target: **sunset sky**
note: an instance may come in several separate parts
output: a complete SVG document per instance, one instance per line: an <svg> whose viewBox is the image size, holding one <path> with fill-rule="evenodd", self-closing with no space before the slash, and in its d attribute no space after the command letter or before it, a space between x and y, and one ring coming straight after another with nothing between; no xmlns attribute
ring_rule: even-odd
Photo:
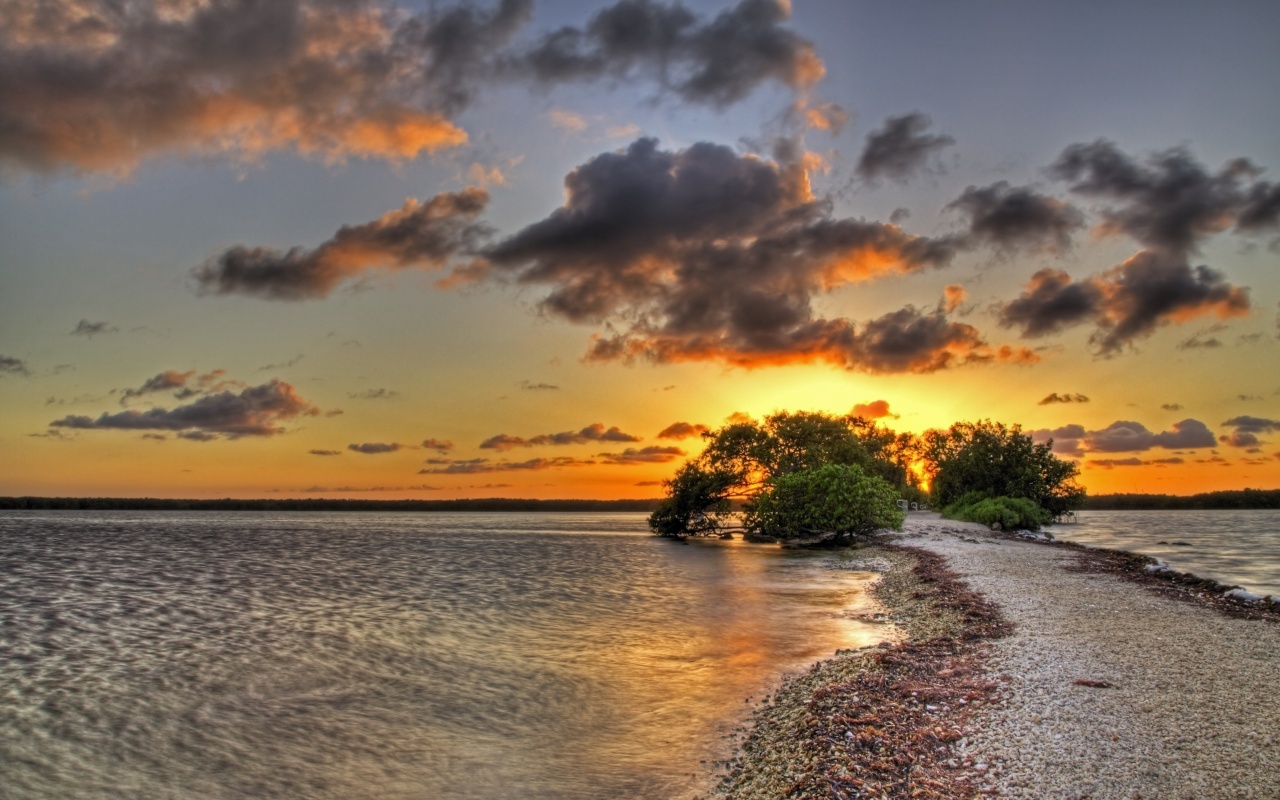
<svg viewBox="0 0 1280 800"><path fill-rule="evenodd" d="M1273 2L875 2L815 0L410 3L357 0L0 0L0 496L646 498L729 417L793 409L864 414L901 432L990 417L1052 438L1092 493L1280 488L1280 3Z"/></svg>

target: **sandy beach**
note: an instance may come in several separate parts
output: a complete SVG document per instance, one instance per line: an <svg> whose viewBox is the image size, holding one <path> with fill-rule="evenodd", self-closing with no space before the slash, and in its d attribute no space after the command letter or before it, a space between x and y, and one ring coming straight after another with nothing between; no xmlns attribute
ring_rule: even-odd
<svg viewBox="0 0 1280 800"><path fill-rule="evenodd" d="M715 796L737 798L794 797L935 797L1090 798L1280 798L1280 620L1275 612L1223 601L1216 593L1164 584L1123 559L1077 548L1029 542L930 514L913 514L895 544L904 546L876 593L910 638L893 648L839 655L784 687L756 717L754 728ZM880 704L875 733L901 750L893 756L876 751L861 720L829 702L832 694ZM939 556L960 588L940 588L937 564L930 575L917 562ZM905 673L894 673L901 659L914 660ZM933 643L932 656L921 657L921 645ZM784 765L770 753L792 753ZM984 600L1000 619L984 616ZM812 754L797 765L795 753Z"/></svg>

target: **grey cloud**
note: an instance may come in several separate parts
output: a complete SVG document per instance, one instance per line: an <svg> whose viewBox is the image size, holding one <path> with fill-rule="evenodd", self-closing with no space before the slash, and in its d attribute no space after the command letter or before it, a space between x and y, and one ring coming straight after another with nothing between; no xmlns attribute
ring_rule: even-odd
<svg viewBox="0 0 1280 800"><path fill-rule="evenodd" d="M1238 430L1227 435L1220 436L1219 441L1229 446L1240 448L1253 448L1258 446L1261 442L1255 433Z"/></svg>
<svg viewBox="0 0 1280 800"><path fill-rule="evenodd" d="M423 439L421 445L424 449L433 450L442 453L448 452L453 450L455 445L452 441L433 438Z"/></svg>
<svg viewBox="0 0 1280 800"><path fill-rule="evenodd" d="M72 415L49 423L53 428L85 429L159 430L176 431L188 439L216 435L231 439L247 436L271 436L284 433L285 429L280 423L302 416L314 416L320 410L305 401L290 384L274 379L265 384L245 389L238 394L227 391L204 396L192 403L171 409L156 408L145 411L131 409L114 414L104 413L96 419L80 415Z"/></svg>
<svg viewBox="0 0 1280 800"><path fill-rule="evenodd" d="M1185 419L1173 425L1171 431L1153 433L1140 423L1129 421L1117 421L1101 431L1090 431L1085 437L1085 443L1091 452L1130 452L1143 451L1158 447L1166 449L1191 449L1215 446L1216 438L1204 423L1194 419Z"/></svg>
<svg viewBox="0 0 1280 800"><path fill-rule="evenodd" d="M521 389L532 391L544 391L559 390L559 386L547 383L532 383L528 381L521 381Z"/></svg>
<svg viewBox="0 0 1280 800"><path fill-rule="evenodd" d="M29 377L31 373L30 369L25 361L19 358L8 356L0 355L0 377L7 376Z"/></svg>
<svg viewBox="0 0 1280 800"><path fill-rule="evenodd" d="M478 446L482 449L491 449L503 452L511 449L540 446L556 446L582 444L593 442L641 442L641 438L621 431L616 425L606 428L602 423L594 423L580 430L538 435L527 439L522 437L500 434L485 440Z"/></svg>
<svg viewBox="0 0 1280 800"><path fill-rule="evenodd" d="M356 392L348 393L349 398L356 399L388 400L399 396L399 392L382 387Z"/></svg>
<svg viewBox="0 0 1280 800"><path fill-rule="evenodd" d="M286 251L257 247L234 246L196 268L192 274L200 293L249 295L271 300L302 300L326 297L340 285L380 269L401 270L412 267L439 268L472 251L488 229L474 220L488 203L489 195L481 189L470 188L457 193L441 193L424 203L413 200L377 220L354 226L344 226L331 238L311 251L297 246Z"/></svg>
<svg viewBox="0 0 1280 800"><path fill-rule="evenodd" d="M1082 394L1073 394L1069 393L1063 394L1059 394L1055 392L1050 394L1038 401L1038 405L1044 405L1060 403L1085 403L1090 401L1090 398Z"/></svg>
<svg viewBox="0 0 1280 800"><path fill-rule="evenodd" d="M1204 265L1193 267L1178 257L1151 251L1141 251L1117 267L1077 282L1064 272L1048 269L1035 273L1023 293L1014 300L997 307L1000 323L1006 327L1021 327L1023 337L1038 337L1090 320L1098 327L1091 340L1101 355L1112 355L1167 322L1212 313L1224 318L1246 314L1250 306L1248 289L1230 284L1221 273Z"/></svg>
<svg viewBox="0 0 1280 800"><path fill-rule="evenodd" d="M1085 225L1083 213L1068 203L1036 192L1028 187L1010 187L1007 182L1001 181L983 188L971 186L947 206L967 216L970 236L974 241L988 244L1003 250L1022 248L1033 250L1049 250L1061 253L1070 248L1072 235Z"/></svg>
<svg viewBox="0 0 1280 800"><path fill-rule="evenodd" d="M91 338L95 335L118 332L119 328L107 322L91 322L83 318L71 332L71 335L79 336L83 336Z"/></svg>
<svg viewBox="0 0 1280 800"><path fill-rule="evenodd" d="M175 398L182 400L230 388L242 388L246 385L239 381L225 379L225 370L219 369L199 376L195 370L180 372L176 370L167 370L150 378L137 388L124 389L121 394L121 404L125 405L131 400L155 393L172 392Z"/></svg>
<svg viewBox="0 0 1280 800"><path fill-rule="evenodd" d="M884 126L868 135L865 146L856 167L857 174L865 180L874 180L885 177L901 182L907 180L918 170L926 165L931 155L940 149L954 143L954 139L944 135L933 135L925 133L931 123L928 117L918 112L886 118Z"/></svg>
<svg viewBox="0 0 1280 800"><path fill-rule="evenodd" d="M1280 420L1275 420L1244 415L1231 418L1221 424L1226 427L1234 427L1237 432L1256 433L1271 433L1280 432Z"/></svg>
<svg viewBox="0 0 1280 800"><path fill-rule="evenodd" d="M1043 444L1052 441L1052 452L1078 458L1085 456L1082 441L1087 435L1085 428L1078 424L1069 424L1055 429L1041 429L1030 432L1032 439L1037 443Z"/></svg>
<svg viewBox="0 0 1280 800"><path fill-rule="evenodd" d="M339 456L343 453L337 450L317 449L313 449L308 451L309 454L320 456Z"/></svg>
<svg viewBox="0 0 1280 800"><path fill-rule="evenodd" d="M196 371L192 370L184 372L179 372L175 370L166 370L145 381L141 386L135 389L127 389L122 392L121 403L125 403L130 399L152 393L174 391L184 388L189 380L196 375Z"/></svg>
<svg viewBox="0 0 1280 800"><path fill-rule="evenodd" d="M628 81L645 74L687 102L723 107L739 101L767 80L798 89L809 86L823 74L812 44L783 26L789 16L789 5L779 0L744 0L705 23L684 7L641 0L623 0L595 15L584 28L565 27L546 35L525 52L505 60L506 73L527 76L545 83L606 78Z"/></svg>
<svg viewBox="0 0 1280 800"><path fill-rule="evenodd" d="M1239 231L1256 232L1275 227L1280 220L1280 198L1274 185L1250 181L1261 172L1246 159L1234 159L1215 173L1209 171L1184 148L1175 148L1153 154L1142 162L1124 153L1112 142L1100 140L1091 143L1070 145L1048 169L1052 176L1072 183L1072 192L1115 202L1103 212L1107 230L1125 233L1150 248L1183 258L1196 251L1202 239L1235 225Z"/></svg>
<svg viewBox="0 0 1280 800"><path fill-rule="evenodd" d="M698 436L709 431L708 426L701 424L693 424L681 421L673 423L658 433L656 438L663 439L670 439L679 440Z"/></svg>
<svg viewBox="0 0 1280 800"><path fill-rule="evenodd" d="M1167 403L1161 405L1161 409L1168 411L1178 411L1183 409L1183 405L1176 403Z"/></svg>
<svg viewBox="0 0 1280 800"><path fill-rule="evenodd" d="M397 443L353 443L348 445L347 449L354 452L369 455L383 454L395 452L405 448L405 445Z"/></svg>
<svg viewBox="0 0 1280 800"><path fill-rule="evenodd" d="M505 461L495 462L482 458L453 461L444 466L420 469L419 474L479 474L518 471L534 471L595 465L600 462L590 459L578 459L570 457L558 457L556 458L536 458L521 462L509 462Z"/></svg>
<svg viewBox="0 0 1280 800"><path fill-rule="evenodd" d="M666 463L685 455L684 451L678 447L651 446L643 448L628 448L618 453L601 453L597 455L607 464L628 465L650 463Z"/></svg>
<svg viewBox="0 0 1280 800"><path fill-rule="evenodd" d="M594 338L587 358L597 360L716 360L747 365L823 360L874 371L913 367L919 359L890 357L878 343L894 337L888 321L869 323L866 335L856 335L850 321L814 318L812 296L847 283L946 266L961 243L959 239L915 237L892 225L832 217L830 204L812 199L802 167L738 154L726 147L702 142L679 152L659 151L656 140L640 139L625 151L601 154L573 171L566 179L568 202L548 216L489 249L491 279L551 287L539 305L544 313L581 323L605 323L607 332ZM932 326L935 339L978 344L975 331L931 320L916 321L911 334Z"/></svg>

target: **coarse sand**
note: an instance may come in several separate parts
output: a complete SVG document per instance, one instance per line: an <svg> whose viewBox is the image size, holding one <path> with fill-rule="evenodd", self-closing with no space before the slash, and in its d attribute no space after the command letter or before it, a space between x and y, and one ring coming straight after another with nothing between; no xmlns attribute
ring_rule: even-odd
<svg viewBox="0 0 1280 800"><path fill-rule="evenodd" d="M1012 634L990 644L988 674L1002 677L998 700L978 713L957 748L958 757L973 763L997 796L1020 798L1166 799L1280 798L1280 626L1274 618L1234 619L1208 606L1172 598L1114 575L1089 569L1089 552L995 536L981 526L913 514L899 543L939 553L970 587L996 604L1013 627Z"/></svg>

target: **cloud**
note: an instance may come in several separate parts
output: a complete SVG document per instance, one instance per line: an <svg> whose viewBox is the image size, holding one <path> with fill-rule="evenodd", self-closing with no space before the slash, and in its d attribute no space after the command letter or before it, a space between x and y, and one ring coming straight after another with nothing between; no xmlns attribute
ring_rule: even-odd
<svg viewBox="0 0 1280 800"><path fill-rule="evenodd" d="M422 441L421 447L425 449L432 450L442 453L451 452L455 446L452 441L433 438L427 438Z"/></svg>
<svg viewBox="0 0 1280 800"><path fill-rule="evenodd" d="M0 355L0 377L9 376L29 377L32 373L26 362L22 359L10 356Z"/></svg>
<svg viewBox="0 0 1280 800"><path fill-rule="evenodd" d="M1111 469L1117 467L1140 466L1161 466L1182 464L1186 462L1181 457L1173 457L1161 459L1144 460L1137 457L1131 457L1122 459L1093 459L1086 462L1085 467L1098 467L1106 469Z"/></svg>
<svg viewBox="0 0 1280 800"><path fill-rule="evenodd" d="M1161 409L1168 411L1179 411L1183 409L1183 405L1176 403L1167 403L1161 405Z"/></svg>
<svg viewBox="0 0 1280 800"><path fill-rule="evenodd" d="M956 310L964 303L968 296L967 290L963 286L956 284L950 284L944 287L944 296L942 306L945 311L949 313Z"/></svg>
<svg viewBox="0 0 1280 800"><path fill-rule="evenodd" d="M547 383L532 383L526 380L521 382L521 389L524 390L538 391L551 390L559 390L559 386Z"/></svg>
<svg viewBox="0 0 1280 800"><path fill-rule="evenodd" d="M33 171L127 172L141 159L162 154L226 153L248 160L281 148L332 161L359 156L401 160L464 143L468 137L446 115L468 100L469 68L486 47L503 43L527 15L527 2L506 2L488 16L466 6L424 14L393 13L372 2L331 3L306 0L198 3L118 3L96 0L51 6L38 0L16 0L8 5L0 49L6 67L0 77L0 163Z"/></svg>
<svg viewBox="0 0 1280 800"><path fill-rule="evenodd" d="M546 35L528 49L505 61L506 72L546 83L606 79L627 83L645 75L686 102L724 107L742 99L768 80L798 90L807 88L823 76L823 67L811 43L782 26L789 17L789 3L784 0L745 0L705 22L680 4L668 5L647 0L623 0L597 13L583 28L567 26Z"/></svg>
<svg viewBox="0 0 1280 800"><path fill-rule="evenodd" d="M124 389L121 393L121 405L127 405L129 401L154 393L173 392L173 397L183 400L232 388L243 388L247 385L241 381L225 379L225 370L217 369L201 375L194 370L180 372L176 370L166 370L150 378L137 388Z"/></svg>
<svg viewBox="0 0 1280 800"><path fill-rule="evenodd" d="M320 456L340 456L343 451L320 449L313 449L308 451L309 454Z"/></svg>
<svg viewBox="0 0 1280 800"><path fill-rule="evenodd" d="M503 452L513 449L540 446L554 446L571 445L605 441L612 442L639 442L642 438L622 432L616 425L606 429L602 423L594 423L580 430L538 435L527 439L522 437L500 434L485 440L478 446L482 449L491 449Z"/></svg>
<svg viewBox="0 0 1280 800"><path fill-rule="evenodd" d="M1044 444L1052 441L1052 452L1077 458L1082 458L1085 454L1081 441L1088 435L1083 425L1070 424L1054 429L1041 429L1033 431L1029 434L1036 443Z"/></svg>
<svg viewBox="0 0 1280 800"><path fill-rule="evenodd" d="M1216 438L1204 423L1194 419L1186 419L1174 424L1171 431L1153 433L1140 423L1129 421L1116 421L1103 430L1088 432L1083 439L1090 452L1133 452L1144 451L1157 447L1167 449L1191 449L1215 446Z"/></svg>
<svg viewBox="0 0 1280 800"><path fill-rule="evenodd" d="M356 392L348 393L348 396L353 399L386 400L392 399L399 396L399 392L382 387Z"/></svg>
<svg viewBox="0 0 1280 800"><path fill-rule="evenodd" d="M480 188L469 188L457 193L441 193L424 203L413 199L376 220L356 226L342 226L333 237L312 250L296 247L286 250L235 245L191 272L201 294L242 294L270 300L306 300L326 297L342 284L380 269L439 268L472 251L488 229L474 220L488 203L489 194Z"/></svg>
<svg viewBox="0 0 1280 800"><path fill-rule="evenodd" d="M1181 322L1210 313L1222 318L1246 315L1250 309L1249 289L1230 285L1220 272L1203 265L1194 268L1179 258L1144 249L1112 269L1077 282L1063 272L1046 268L1034 274L1020 297L997 307L1000 323L1006 327L1020 327L1024 338L1043 336L1088 320L1098 326L1090 341L1101 355L1112 355L1169 322Z"/></svg>
<svg viewBox="0 0 1280 800"><path fill-rule="evenodd" d="M649 446L644 448L629 448L617 453L601 453L596 455L606 464L629 465L649 463L666 463L687 454L678 447Z"/></svg>
<svg viewBox="0 0 1280 800"><path fill-rule="evenodd" d="M258 372L267 371L272 371L289 368L297 365L305 356L300 354L283 362L268 364L258 368Z"/></svg>
<svg viewBox="0 0 1280 800"><path fill-rule="evenodd" d="M1261 440L1255 434L1250 432L1238 430L1227 435L1220 436L1219 441L1229 446L1240 448L1254 448L1261 444Z"/></svg>
<svg viewBox="0 0 1280 800"><path fill-rule="evenodd" d="M851 416L874 420L888 417L896 419L900 417L890 411L889 403L884 400L876 400L866 404L860 403L854 405L850 413Z"/></svg>
<svg viewBox="0 0 1280 800"><path fill-rule="evenodd" d="M83 318L71 332L70 335L77 336L83 336L91 338L95 335L118 332L119 328L107 322L91 322Z"/></svg>
<svg viewBox="0 0 1280 800"><path fill-rule="evenodd" d="M1105 233L1122 233L1163 254L1184 257L1195 252L1205 238L1234 226L1241 232L1258 232L1276 227L1280 220L1280 188L1264 182L1251 182L1261 171L1246 159L1235 158L1215 173L1208 170L1184 148L1175 148L1156 153L1141 161L1123 153L1113 142L1101 140L1068 146L1048 170L1053 177L1072 183L1071 192L1114 202L1103 211Z"/></svg>
<svg viewBox="0 0 1280 800"><path fill-rule="evenodd" d="M1050 394L1038 401L1038 405L1046 405L1060 403L1083 403L1090 402L1090 398L1082 394L1075 394L1067 393L1061 395L1055 392Z"/></svg>
<svg viewBox="0 0 1280 800"><path fill-rule="evenodd" d="M971 240L1009 251L1021 248L1036 251L1064 252L1070 248L1072 234L1085 226L1083 213L1068 203L1036 192L1028 187L1010 187L1007 182L1001 181L984 188L970 186L958 198L947 205L946 209L954 209L967 216Z"/></svg>
<svg viewBox="0 0 1280 800"><path fill-rule="evenodd" d="M124 390L121 397L121 403L124 404L127 400L152 393L174 391L184 388L189 380L196 375L196 370L190 370L182 373L175 370L167 370L150 378L137 388Z"/></svg>
<svg viewBox="0 0 1280 800"><path fill-rule="evenodd" d="M365 487L343 486L333 487L313 486L300 490L305 493L334 493L338 492L349 493L371 493L413 491L440 491L442 487L423 484L404 486L377 486Z"/></svg>
<svg viewBox="0 0 1280 800"><path fill-rule="evenodd" d="M1246 415L1234 417L1222 423L1223 426L1234 427L1237 431L1253 433L1269 433L1280 432L1280 420L1256 417Z"/></svg>
<svg viewBox="0 0 1280 800"><path fill-rule="evenodd" d="M553 109L548 112L548 116L553 126L568 133L582 133L588 126L587 120L580 114L560 109Z"/></svg>
<svg viewBox="0 0 1280 800"><path fill-rule="evenodd" d="M928 117L918 112L903 115L887 117L882 128L870 133L856 167L857 174L865 180L876 180L880 178L889 178L899 182L904 182L925 165L932 154L944 147L955 143L953 138L943 135L932 135L924 133L932 123Z"/></svg>
<svg viewBox="0 0 1280 800"><path fill-rule="evenodd" d="M555 458L536 458L521 462L494 462L484 458L450 461L446 465L421 469L418 474L479 474L518 471L537 471L551 469L591 466L600 463L591 459L578 459L570 457L559 457ZM437 463L429 459L429 463Z"/></svg>
<svg viewBox="0 0 1280 800"><path fill-rule="evenodd" d="M947 266L960 241L912 236L894 225L832 217L830 203L812 199L804 166L787 161L771 161L705 142L674 152L659 150L655 139L640 139L623 151L601 154L568 174L566 205L488 249L487 279L549 287L538 306L543 313L578 323L604 324L606 332L595 335L587 355L588 360L718 361L747 366L803 361L825 361L875 371L913 368L921 359L885 357L875 345L890 319L869 323L867 332L859 335L849 320L816 318L811 303L816 295L850 283ZM916 333L932 325L935 339L976 350L981 340L974 329L928 318L920 322L909 309L895 319L899 328L914 321Z"/></svg>
<svg viewBox="0 0 1280 800"><path fill-rule="evenodd" d="M680 440L693 437L700 436L710 430L706 425L700 424L693 424L681 421L673 423L658 433L656 438Z"/></svg>
<svg viewBox="0 0 1280 800"><path fill-rule="evenodd" d="M369 455L385 454L399 451L406 448L406 444L394 443L352 443L347 446L348 450L359 453Z"/></svg>
<svg viewBox="0 0 1280 800"><path fill-rule="evenodd" d="M290 384L276 380L261 385L247 388L238 394L228 391L203 396L194 402L171 409L155 408L146 411L128 410L114 414L104 413L96 419L87 416L73 415L51 422L50 427L76 429L166 430L178 432L184 438L212 437L216 435L230 440L252 435L267 437L284 433L285 429L280 423L303 416L319 415L319 409L305 401Z"/></svg>

